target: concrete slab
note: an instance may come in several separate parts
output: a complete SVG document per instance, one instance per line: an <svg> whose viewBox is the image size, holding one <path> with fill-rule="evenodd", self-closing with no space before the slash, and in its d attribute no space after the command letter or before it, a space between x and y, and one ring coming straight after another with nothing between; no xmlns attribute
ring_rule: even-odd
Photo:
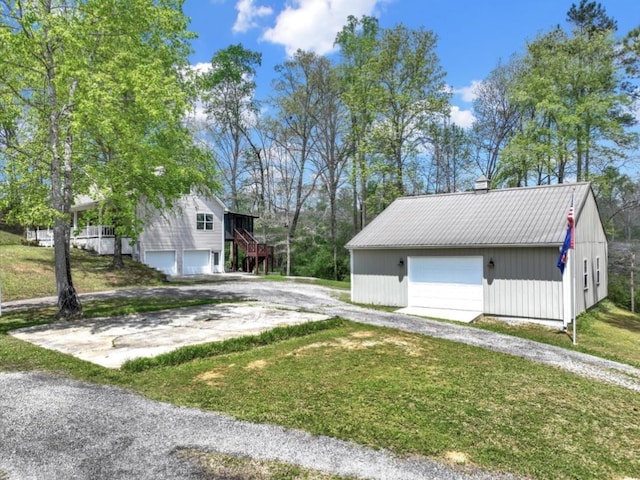
<svg viewBox="0 0 640 480"><path fill-rule="evenodd" d="M127 360L142 357L151 357L168 352L182 346L219 341L231 338L255 334L277 327L327 319L327 315L304 312L286 306L253 302L243 302L194 307L109 318L88 319L26 328L10 331L10 335L46 348L62 352L110 368L118 368Z"/></svg>
<svg viewBox="0 0 640 480"><path fill-rule="evenodd" d="M441 309L418 307L406 307L395 311L397 312L417 316L437 319L441 319L457 321L465 323L470 323L482 315L482 312L469 311L449 309Z"/></svg>

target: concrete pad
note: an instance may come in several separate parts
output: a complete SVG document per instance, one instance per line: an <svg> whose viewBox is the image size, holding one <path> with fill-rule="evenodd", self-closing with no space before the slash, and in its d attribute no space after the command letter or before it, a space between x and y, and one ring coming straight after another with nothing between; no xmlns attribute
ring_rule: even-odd
<svg viewBox="0 0 640 480"><path fill-rule="evenodd" d="M395 311L397 312L417 316L437 319L441 319L457 321L465 323L470 323L482 315L482 312L478 312L452 309L440 309L420 307L406 307Z"/></svg>
<svg viewBox="0 0 640 480"><path fill-rule="evenodd" d="M110 368L118 368L127 360L142 357L152 357L188 345L220 341L230 338L256 334L278 327L328 319L327 315L303 312L281 305L250 302L221 304L186 308L108 318L88 319L31 327L10 331L10 335L42 347L62 352Z"/></svg>

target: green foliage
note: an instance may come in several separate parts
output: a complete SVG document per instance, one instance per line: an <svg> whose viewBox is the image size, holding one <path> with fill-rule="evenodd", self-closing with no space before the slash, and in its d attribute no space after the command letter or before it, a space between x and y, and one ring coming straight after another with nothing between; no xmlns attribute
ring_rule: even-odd
<svg viewBox="0 0 640 480"><path fill-rule="evenodd" d="M207 141L216 153L216 160L224 179L224 186L227 193L227 206L236 212L240 210L242 186L248 182L247 174L249 169L248 165L253 157L256 148L251 137L251 119L258 116L259 104L254 98L256 86L255 82L256 68L261 65L261 54L247 49L239 44L230 46L215 53L211 60L211 69L197 76L196 83L207 117L204 128Z"/></svg>
<svg viewBox="0 0 640 480"><path fill-rule="evenodd" d="M195 184L211 186L210 164L182 125L182 118L191 102L181 72L188 63L190 33L186 29L187 21L177 0L164 2L104 0L45 2L28 0L5 2L0 10L0 49L5 52L0 59L0 102L12 106L0 115L6 145L4 173L7 180L0 194L11 220L24 225L54 225L55 269L62 313L75 314L80 310L71 278L68 243L72 202L79 194L88 194L101 204L102 219L116 226L117 233L135 237L140 226L135 215L135 203L142 198L155 207L168 205Z"/></svg>
<svg viewBox="0 0 640 480"><path fill-rule="evenodd" d="M293 262L292 275L299 276L314 277L324 279L334 279L333 256L332 245L328 242L324 241L316 243L307 241L310 240L306 238L301 241L295 243L292 254ZM337 280L342 280L349 277L349 258L347 250L341 249L338 259L338 276Z"/></svg>
<svg viewBox="0 0 640 480"><path fill-rule="evenodd" d="M608 289L608 299L618 306L627 310L631 310L631 294L630 281L629 277L611 272L609 272ZM634 298L635 301L636 311L640 311L640 287L636 286Z"/></svg>
<svg viewBox="0 0 640 480"><path fill-rule="evenodd" d="M632 121L627 112L632 99L625 93L621 66L617 59L618 46L613 36L614 21L605 15L604 10L598 3L582 1L578 7L573 5L568 15L570 21L575 27L570 36L558 27L528 44L521 71L511 84L510 99L522 110L522 122L517 133L507 146L499 166L499 182L511 185L519 185L561 182L575 176L578 181L589 180L598 170L623 158L628 151L637 145L637 135L629 129Z"/></svg>
<svg viewBox="0 0 640 480"><path fill-rule="evenodd" d="M235 352L242 352L288 339L310 335L320 331L337 328L343 324L343 319L331 319L323 321L312 322L284 327L277 327L257 335L247 336L229 339L221 342L202 344L183 347L151 358L140 358L128 361L123 364L122 370L129 372L140 372L148 369L182 364L193 360L223 355Z"/></svg>

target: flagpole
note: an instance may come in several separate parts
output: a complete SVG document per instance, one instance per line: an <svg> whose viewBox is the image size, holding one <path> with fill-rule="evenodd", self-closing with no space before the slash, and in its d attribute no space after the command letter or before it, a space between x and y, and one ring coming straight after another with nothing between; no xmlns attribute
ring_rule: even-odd
<svg viewBox="0 0 640 480"><path fill-rule="evenodd" d="M575 187L574 185L572 193L571 205L573 210L572 241L574 248L570 249L572 252L572 259L574 264L572 270L573 270L572 279L572 305L573 327L573 335L572 342L574 346L577 345L577 330L576 305L576 301L577 293L576 295L577 271L577 261L575 236L575 232L576 214L574 206Z"/></svg>

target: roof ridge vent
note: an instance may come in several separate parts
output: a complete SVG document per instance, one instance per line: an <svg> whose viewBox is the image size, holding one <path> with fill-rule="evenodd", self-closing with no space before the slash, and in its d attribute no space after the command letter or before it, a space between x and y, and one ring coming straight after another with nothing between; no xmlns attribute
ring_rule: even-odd
<svg viewBox="0 0 640 480"><path fill-rule="evenodd" d="M489 180L484 176L486 175L481 175L475 182L474 188L474 192L477 193L485 193L489 191Z"/></svg>

